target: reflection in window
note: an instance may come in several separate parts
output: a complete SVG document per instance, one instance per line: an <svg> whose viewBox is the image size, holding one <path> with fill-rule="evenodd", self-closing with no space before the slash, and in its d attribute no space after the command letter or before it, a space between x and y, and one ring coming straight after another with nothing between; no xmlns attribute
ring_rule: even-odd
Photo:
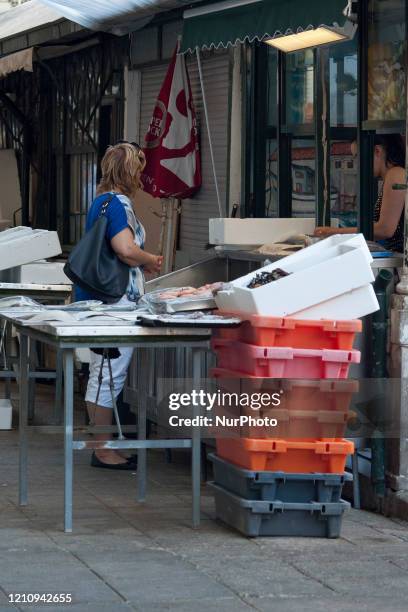
<svg viewBox="0 0 408 612"><path fill-rule="evenodd" d="M369 0L369 37L368 60L368 120L396 120L404 118L405 110L405 96L401 94L405 91L405 81L404 60L406 44L405 39L405 0Z"/></svg>
<svg viewBox="0 0 408 612"><path fill-rule="evenodd" d="M316 156L315 143L313 139L292 140L292 217L314 217L316 213L315 178L315 158Z"/></svg>
<svg viewBox="0 0 408 612"><path fill-rule="evenodd" d="M330 122L332 126L356 126L357 118L357 42L354 40L349 43L343 43L333 46L330 51Z"/></svg>
<svg viewBox="0 0 408 612"><path fill-rule="evenodd" d="M268 62L267 85L268 123L268 126L277 126L278 120L277 91L277 73L278 55L277 50L269 47L268 52Z"/></svg>
<svg viewBox="0 0 408 612"><path fill-rule="evenodd" d="M331 217L338 219L340 227L355 227L357 224L357 163L352 154L350 141L337 141L331 143L331 167L330 171L331 185Z"/></svg>
<svg viewBox="0 0 408 612"><path fill-rule="evenodd" d="M286 83L287 105L287 122L289 125L313 123L314 114L313 106L314 100L314 57L313 50L309 50L288 54L286 62Z"/></svg>
<svg viewBox="0 0 408 612"><path fill-rule="evenodd" d="M267 141L266 179L265 200L265 217L278 217L278 149L277 142L274 138Z"/></svg>

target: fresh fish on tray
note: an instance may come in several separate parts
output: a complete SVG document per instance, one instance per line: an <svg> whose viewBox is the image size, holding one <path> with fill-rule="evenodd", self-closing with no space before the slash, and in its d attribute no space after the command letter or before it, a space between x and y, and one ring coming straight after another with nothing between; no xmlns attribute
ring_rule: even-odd
<svg viewBox="0 0 408 612"><path fill-rule="evenodd" d="M212 283L199 288L189 287L185 287L161 289L151 292L143 296L139 302L139 305L146 305L152 313L172 313L184 311L216 309L214 296L222 287L224 283Z"/></svg>

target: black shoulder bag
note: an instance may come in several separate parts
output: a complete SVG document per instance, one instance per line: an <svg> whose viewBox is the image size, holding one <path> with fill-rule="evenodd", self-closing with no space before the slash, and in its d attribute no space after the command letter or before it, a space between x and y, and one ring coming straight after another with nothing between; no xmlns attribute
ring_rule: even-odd
<svg viewBox="0 0 408 612"><path fill-rule="evenodd" d="M96 299L100 299L105 303L115 303L125 294L129 279L129 266L120 260L112 248L106 236L107 220L105 213L114 195L111 195L103 204L98 218L90 229L81 239L71 252L67 262L64 267L64 271L70 280L83 289L93 294Z"/></svg>

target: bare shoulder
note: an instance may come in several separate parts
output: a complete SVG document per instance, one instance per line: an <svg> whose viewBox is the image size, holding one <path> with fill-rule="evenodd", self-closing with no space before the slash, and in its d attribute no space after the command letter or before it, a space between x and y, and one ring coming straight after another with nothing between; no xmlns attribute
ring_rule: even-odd
<svg viewBox="0 0 408 612"><path fill-rule="evenodd" d="M406 181L406 174L405 169L399 166L395 166L395 167L389 169L389 171L388 171L385 179L385 183L389 184L392 183L405 183Z"/></svg>

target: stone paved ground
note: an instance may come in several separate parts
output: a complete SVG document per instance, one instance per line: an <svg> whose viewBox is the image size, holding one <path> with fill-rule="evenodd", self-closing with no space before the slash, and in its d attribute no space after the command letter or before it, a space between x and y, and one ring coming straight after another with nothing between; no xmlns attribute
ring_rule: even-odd
<svg viewBox="0 0 408 612"><path fill-rule="evenodd" d="M136 479L134 474L97 470L89 466L89 453L77 453L75 457L75 490L74 533L69 535L62 532L63 493L62 437L38 435L31 438L29 504L25 509L17 506L17 433L0 431L0 612L15 610L69 610L73 612L171 611L188 612L301 611L305 612L367 610L406 612L408 596L408 524L362 511L351 511L345 519L341 538L337 540L294 538L247 539L215 521L211 493L203 486L202 525L199 530L191 530L190 523L189 469L179 455L173 464L165 464L162 452L150 452L149 457L149 485L147 503L139 504L134 501ZM9 606L7 595L11 592L72 592L73 604L65 606Z"/></svg>

